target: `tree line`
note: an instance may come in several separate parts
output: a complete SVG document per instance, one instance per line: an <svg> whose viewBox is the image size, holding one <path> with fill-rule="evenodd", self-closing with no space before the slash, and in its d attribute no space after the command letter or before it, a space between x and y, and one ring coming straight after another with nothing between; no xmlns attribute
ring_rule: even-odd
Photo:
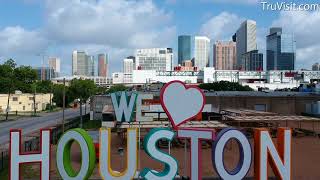
<svg viewBox="0 0 320 180"><path fill-rule="evenodd" d="M14 60L10 59L0 65L0 93L3 94L14 93L14 91L18 90L24 93L53 93L53 102L55 102L56 106L61 107L63 106L63 93L65 89L65 99L66 107L72 102L76 99L80 100L83 104L89 97L97 93L102 93L106 91L104 88L97 87L93 81L89 80L75 79L70 82L69 86L65 86L62 84L54 84L48 80L38 80L38 75L36 70L29 66L17 66Z"/></svg>

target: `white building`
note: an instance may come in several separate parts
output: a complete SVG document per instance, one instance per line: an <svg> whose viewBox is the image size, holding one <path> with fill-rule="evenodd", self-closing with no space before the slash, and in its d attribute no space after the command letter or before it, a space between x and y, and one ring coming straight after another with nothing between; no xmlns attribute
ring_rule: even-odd
<svg viewBox="0 0 320 180"><path fill-rule="evenodd" d="M81 76L93 76L95 75L94 68L94 57L92 56L86 55L88 54L84 51L73 51L72 58L72 75Z"/></svg>
<svg viewBox="0 0 320 180"><path fill-rule="evenodd" d="M171 71L173 66L173 52L171 48L152 48L148 49L137 49L136 52L136 69L145 70L167 71Z"/></svg>
<svg viewBox="0 0 320 180"><path fill-rule="evenodd" d="M67 87L73 79L81 79L85 80L86 79L94 81L94 83L98 86L110 87L112 83L112 79L107 77L101 76L66 76L62 77L54 78L51 80L54 84L63 84L64 79L65 79L66 85Z"/></svg>
<svg viewBox="0 0 320 180"><path fill-rule="evenodd" d="M49 57L48 61L49 67L53 68L56 73L60 73L61 71L60 62L61 64L60 58L54 57Z"/></svg>
<svg viewBox="0 0 320 180"><path fill-rule="evenodd" d="M134 61L133 59L129 59L127 58L123 60L123 73L128 74L132 74L134 69L135 69Z"/></svg>
<svg viewBox="0 0 320 180"><path fill-rule="evenodd" d="M179 80L189 84L193 84L198 82L199 79L202 79L202 72L181 71L177 72L173 71L165 71L145 70L134 70L133 73L133 84L155 83L159 82L166 83L175 80Z"/></svg>
<svg viewBox="0 0 320 180"><path fill-rule="evenodd" d="M124 73L120 72L114 72L116 73L112 73L112 80L113 84L123 84L124 82Z"/></svg>
<svg viewBox="0 0 320 180"><path fill-rule="evenodd" d="M134 70L132 76L132 84L159 83L166 83L175 80L179 80L189 84L202 83L209 83L222 81L237 82L243 85L247 85L256 90L259 88L268 88L271 90L287 88L291 88L298 87L302 83L307 83L311 81L318 80L320 79L320 71L299 71L295 72L292 76L292 72L282 71L264 71L260 72L256 71L250 71L228 70L216 70L212 67L205 67L203 71L196 72L168 71L142 70Z"/></svg>
<svg viewBox="0 0 320 180"><path fill-rule="evenodd" d="M198 70L203 70L204 67L208 67L209 66L210 50L210 40L208 37L204 36L195 36L194 39L194 57L195 59L194 66L198 68Z"/></svg>
<svg viewBox="0 0 320 180"><path fill-rule="evenodd" d="M236 33L236 43L237 63L238 67L243 67L244 65L242 62L242 55L248 52L255 50L257 50L256 35L256 22L252 20L245 20L240 26Z"/></svg>

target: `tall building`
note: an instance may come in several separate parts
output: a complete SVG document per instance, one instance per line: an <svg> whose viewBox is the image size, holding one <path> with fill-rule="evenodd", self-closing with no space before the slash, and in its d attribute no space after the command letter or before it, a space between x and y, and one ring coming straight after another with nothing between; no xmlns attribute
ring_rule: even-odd
<svg viewBox="0 0 320 180"><path fill-rule="evenodd" d="M236 68L236 43L232 41L222 42L224 41L216 41L213 48L213 63L216 70L235 70Z"/></svg>
<svg viewBox="0 0 320 180"><path fill-rule="evenodd" d="M54 68L50 67L36 67L32 69L36 70L38 79L39 80L45 81L46 80L50 80L56 77L55 74L56 74Z"/></svg>
<svg viewBox="0 0 320 180"><path fill-rule="evenodd" d="M88 76L95 76L95 65L94 56L89 55L87 56L88 68Z"/></svg>
<svg viewBox="0 0 320 180"><path fill-rule="evenodd" d="M318 63L316 63L312 65L312 71L320 71L320 64Z"/></svg>
<svg viewBox="0 0 320 180"><path fill-rule="evenodd" d="M88 74L88 69L87 54L83 51L73 51L72 58L72 75L82 75L87 76Z"/></svg>
<svg viewBox="0 0 320 180"><path fill-rule="evenodd" d="M193 37L189 35L180 35L182 36L178 36L178 64L181 65L183 64L183 61L187 60L191 60L193 58L193 54L192 54L194 46L193 45Z"/></svg>
<svg viewBox="0 0 320 180"><path fill-rule="evenodd" d="M296 43L293 34L287 34L282 32L282 28L276 27L272 28L270 28L270 34L266 37L267 51L266 49L267 63L267 70L293 70L295 69L295 65Z"/></svg>
<svg viewBox="0 0 320 180"><path fill-rule="evenodd" d="M237 64L238 68L244 69L243 68L244 65L245 67L245 62L242 62L242 55L248 52L255 50L257 50L256 35L256 22L252 20L245 20L240 26L236 33L236 37L233 37L236 41Z"/></svg>
<svg viewBox="0 0 320 180"><path fill-rule="evenodd" d="M60 58L54 57L49 57L48 61L49 67L52 67L56 73L60 73L61 72L60 69L61 71L60 67L61 69L60 65L61 63Z"/></svg>
<svg viewBox="0 0 320 180"><path fill-rule="evenodd" d="M106 54L98 54L98 76L105 77L109 76L108 75L108 55Z"/></svg>
<svg viewBox="0 0 320 180"><path fill-rule="evenodd" d="M173 53L172 48L151 48L149 49L138 49L137 48L135 58L136 56L136 61L135 65L137 70L147 70L166 71L171 71L173 66Z"/></svg>
<svg viewBox="0 0 320 180"><path fill-rule="evenodd" d="M242 58L243 65L241 69L241 70L250 71L262 71L263 69L263 54L258 52L258 50L255 50L248 52L242 55L241 60Z"/></svg>
<svg viewBox="0 0 320 180"><path fill-rule="evenodd" d="M204 67L208 67L209 66L210 48L210 40L208 37L202 36L195 36L194 41L194 66L198 68L198 70L203 70Z"/></svg>
<svg viewBox="0 0 320 180"><path fill-rule="evenodd" d="M89 76L93 76L95 75L94 66L94 57L92 56L87 55L86 52L82 51L73 51L72 58L72 75Z"/></svg>
<svg viewBox="0 0 320 180"><path fill-rule="evenodd" d="M130 57L127 57L127 58L123 60L123 73L126 74L132 74L134 69L135 69L135 59Z"/></svg>

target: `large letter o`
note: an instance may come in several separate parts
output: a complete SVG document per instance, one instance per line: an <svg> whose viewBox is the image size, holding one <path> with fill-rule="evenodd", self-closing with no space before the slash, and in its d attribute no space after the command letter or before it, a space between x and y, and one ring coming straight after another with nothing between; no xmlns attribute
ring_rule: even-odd
<svg viewBox="0 0 320 180"><path fill-rule="evenodd" d="M95 149L92 138L88 134L85 130L78 128L67 131L60 139L57 148L56 156L57 162L57 167L59 172L62 179L75 180L84 179L88 179L91 175L94 169L96 160L95 153ZM80 171L76 172L72 167L70 159L71 144L76 141L79 145L81 150L81 159L82 159Z"/></svg>
<svg viewBox="0 0 320 180"><path fill-rule="evenodd" d="M216 140L214 141L214 145L212 149L212 162L214 167L216 171L222 179L235 180L243 179L245 177L249 170L251 165L252 156L252 152L250 144L248 140L244 134L238 130L230 128L229 128L222 130L218 135ZM234 139L237 141L240 151L240 159L238 164L234 170L230 171L226 170L223 159L224 155L224 150L227 143L230 139Z"/></svg>

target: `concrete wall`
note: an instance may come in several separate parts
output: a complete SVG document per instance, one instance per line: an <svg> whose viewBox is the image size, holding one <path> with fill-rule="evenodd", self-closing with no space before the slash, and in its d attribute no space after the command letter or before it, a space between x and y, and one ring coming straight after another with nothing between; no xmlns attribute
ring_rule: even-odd
<svg viewBox="0 0 320 180"><path fill-rule="evenodd" d="M30 112L34 110L33 105L34 101L33 100L33 94L13 94L10 96L9 107L10 107L10 111L27 112ZM46 109L47 104L50 104L50 94L36 94L36 107L37 111L41 111ZM8 95L6 94L0 94L0 112L6 112L7 107ZM53 98L53 96L51 93L51 98Z"/></svg>
<svg viewBox="0 0 320 180"><path fill-rule="evenodd" d="M226 97L220 96L211 96L206 98L207 104L212 104L213 108L219 110L227 108L237 108L250 109L254 110L256 105L266 105L266 111L273 112L281 114L294 115L299 115L306 110L306 104L314 102L320 100L320 96L308 97L249 97L251 96L245 97L232 97L224 96Z"/></svg>

